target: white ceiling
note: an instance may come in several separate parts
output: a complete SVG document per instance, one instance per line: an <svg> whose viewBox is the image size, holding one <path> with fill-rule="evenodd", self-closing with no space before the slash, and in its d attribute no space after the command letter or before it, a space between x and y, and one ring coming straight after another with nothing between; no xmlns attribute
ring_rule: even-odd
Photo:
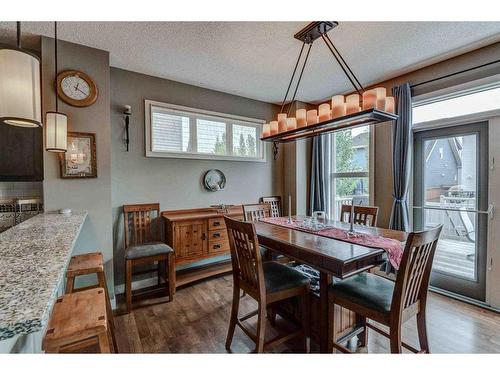
<svg viewBox="0 0 500 375"><path fill-rule="evenodd" d="M112 66L269 102L281 102L291 75L301 44L293 38L294 34L308 22L81 22L59 22L59 38L61 39L109 51ZM328 34L362 83L367 85L393 77L500 40L500 22L343 22ZM352 88L322 40L314 42L297 98L304 101L314 102ZM23 32L53 36L53 24L44 22L23 22ZM14 22L0 22L0 34L12 34L15 26Z"/></svg>

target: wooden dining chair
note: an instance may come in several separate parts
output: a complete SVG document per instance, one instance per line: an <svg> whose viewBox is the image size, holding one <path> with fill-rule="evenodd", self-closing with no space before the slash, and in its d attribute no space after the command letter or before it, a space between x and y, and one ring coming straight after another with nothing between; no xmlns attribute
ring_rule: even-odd
<svg viewBox="0 0 500 375"><path fill-rule="evenodd" d="M354 224L364 225L371 226L376 226L378 213L379 208L375 206L358 206L354 205ZM351 219L350 217L351 213L351 205L342 204L341 208L340 217L340 221L349 223Z"/></svg>
<svg viewBox="0 0 500 375"><path fill-rule="evenodd" d="M170 301L173 300L175 292L175 275L174 252L172 248L161 241L161 226L160 207L158 203L153 203L149 204L123 205L125 237L126 288L126 298L127 312L129 313L132 307L132 279L133 275L138 274L150 273L156 271L158 275L158 288L165 288ZM135 265L150 264L158 263L156 269L149 269L137 272L132 271ZM161 277L163 275L166 285L161 285Z"/></svg>
<svg viewBox="0 0 500 375"><path fill-rule="evenodd" d="M272 213L272 209L270 203L260 203L258 204L251 204L243 205L243 212L245 221L257 221L263 218L271 217Z"/></svg>
<svg viewBox="0 0 500 375"><path fill-rule="evenodd" d="M282 212L282 208L281 197L279 196L270 196L266 197L261 197L261 199L260 199L262 203L269 203L271 208L271 217L279 217L283 216Z"/></svg>
<svg viewBox="0 0 500 375"><path fill-rule="evenodd" d="M410 233L408 237L395 283L385 278L366 272L335 283L330 286L328 295L329 301L328 309L329 319L329 352L333 352L334 348L342 352L351 352L337 341L332 332L336 332L334 312L334 304L339 305L354 312L360 316L364 332L361 342L362 347L368 344L368 327L390 339L391 353L401 353L402 346L415 353L430 353L426 325L426 305L431 269L436 248L442 225L426 231ZM418 334L421 349L419 350L401 341L402 324L416 314ZM389 333L369 323L367 318L389 327Z"/></svg>
<svg viewBox="0 0 500 375"><path fill-rule="evenodd" d="M302 336L304 352L308 352L308 328L309 308L308 304L309 278L288 266L272 261L262 263L258 240L253 223L238 221L225 216L225 220L230 242L231 256L233 275L233 299L226 343L226 348L229 352L236 325L255 342L255 352L260 353L274 346L285 342L295 337ZM265 341L266 315L266 310L271 304L294 297L299 297L303 313L301 324L292 332L281 334L269 341ZM258 302L258 309L238 318L240 295L240 290L244 291ZM245 321L256 315L258 317L256 334L251 328L246 325Z"/></svg>

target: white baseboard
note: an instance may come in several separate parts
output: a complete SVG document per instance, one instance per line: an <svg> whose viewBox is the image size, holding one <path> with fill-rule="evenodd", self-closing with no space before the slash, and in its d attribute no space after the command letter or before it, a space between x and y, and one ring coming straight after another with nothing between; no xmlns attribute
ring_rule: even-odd
<svg viewBox="0 0 500 375"><path fill-rule="evenodd" d="M150 278L134 281L132 283L132 290L146 288L144 287L149 287L157 285L158 281L157 276L155 276ZM121 294L125 293L125 284L115 285L115 294Z"/></svg>

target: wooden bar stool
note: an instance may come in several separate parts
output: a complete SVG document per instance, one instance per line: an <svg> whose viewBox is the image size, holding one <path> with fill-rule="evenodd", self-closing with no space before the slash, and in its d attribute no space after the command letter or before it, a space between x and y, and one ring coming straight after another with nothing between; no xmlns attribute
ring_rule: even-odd
<svg viewBox="0 0 500 375"><path fill-rule="evenodd" d="M54 306L44 339L42 345L43 350L47 353L73 352L92 345L98 344L101 353L110 353L109 337L110 333L108 329L105 296L105 292L103 288L96 288L65 295L57 300Z"/></svg>
<svg viewBox="0 0 500 375"><path fill-rule="evenodd" d="M124 222L125 262L125 288L127 313L130 313L132 306L132 278L134 274L141 274L157 272L158 282L157 287L153 290L146 288L136 291L135 297L146 292L146 294L159 291L164 290L169 297L169 302L173 301L176 287L175 275L175 255L173 249L161 240L161 222L160 207L159 203L153 203L149 204L123 205ZM139 265L154 265L156 262L156 267L134 272L133 267ZM162 275L165 282L163 285L161 282Z"/></svg>
<svg viewBox="0 0 500 375"><path fill-rule="evenodd" d="M358 206L354 205L354 224L370 226L376 226L378 213L379 208L375 206ZM348 223L350 222L351 209L351 205L342 204L341 208L340 217L340 221Z"/></svg>
<svg viewBox="0 0 500 375"><path fill-rule="evenodd" d="M230 321L226 341L226 350L230 351L231 344L236 326L240 327L243 331L256 345L254 352L260 353L276 345L283 343L292 338L302 336L303 351L308 353L309 347L308 331L309 309L308 301L309 285L309 278L290 267L273 261L263 263L259 249L259 244L253 223L237 221L225 216L225 220L230 242L232 266L233 270L233 297ZM301 321L293 332L281 334L269 341L265 342L266 311L273 303L298 296L301 306ZM241 317L238 317L240 294L241 289L258 302L258 309ZM257 331L253 332L243 321L258 315Z"/></svg>
<svg viewBox="0 0 500 375"><path fill-rule="evenodd" d="M279 196L269 196L267 197L261 197L261 202L270 204L271 210L271 217L279 217L283 216L282 211L281 197Z"/></svg>
<svg viewBox="0 0 500 375"><path fill-rule="evenodd" d="M410 233L405 248L395 283L382 277L365 272L330 285L328 298L329 332L328 352L332 352L336 349L345 353L351 353L335 336L337 320L334 314L334 304L338 305L354 312L363 318L362 323L363 332L362 345L368 345L368 327L390 339L391 353L401 353L403 347L415 353L430 353L426 325L426 303L431 270L435 252L442 225L426 231ZM417 319L417 327L420 346L419 350L402 341L401 335L402 329L402 324L415 315ZM367 322L368 318L390 328L388 332Z"/></svg>
<svg viewBox="0 0 500 375"><path fill-rule="evenodd" d="M113 311L111 307L109 294L108 292L104 270L103 257L102 253L98 252L89 253L73 256L70 261L66 274L67 281L66 286L66 293L68 294L80 291L99 287L103 289L105 294L108 322L114 348L117 352L117 344L116 346L114 319ZM98 284L82 288L75 289L74 283L77 276L89 275L90 274L97 274Z"/></svg>

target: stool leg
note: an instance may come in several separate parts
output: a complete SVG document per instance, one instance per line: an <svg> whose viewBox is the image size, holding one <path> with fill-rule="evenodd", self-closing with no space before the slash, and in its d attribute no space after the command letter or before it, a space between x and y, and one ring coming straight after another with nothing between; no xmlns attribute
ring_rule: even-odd
<svg viewBox="0 0 500 375"><path fill-rule="evenodd" d="M98 335L100 351L102 353L110 353L110 348L108 338L108 331L101 333Z"/></svg>
<svg viewBox="0 0 500 375"><path fill-rule="evenodd" d="M164 261L161 261L161 260L157 262L157 283L159 288L161 285L161 277L163 272L162 270L164 267Z"/></svg>
<svg viewBox="0 0 500 375"><path fill-rule="evenodd" d="M125 287L126 291L126 307L127 313L130 313L132 305L132 261L130 260L126 260L126 283Z"/></svg>
<svg viewBox="0 0 500 375"><path fill-rule="evenodd" d="M65 292L68 294L73 293L74 287L74 283L75 279L72 275L71 277L67 277L67 280Z"/></svg>
<svg viewBox="0 0 500 375"><path fill-rule="evenodd" d="M164 263L166 263L166 267L168 267L167 274L168 272L168 278L169 302L173 301L175 293L176 293L176 277L175 262L175 258L173 253L168 254L168 260Z"/></svg>
<svg viewBox="0 0 500 375"><path fill-rule="evenodd" d="M303 335L304 335L302 343L303 347L302 348L305 354L310 352L310 340L309 336L310 336L309 330L310 322L310 312L309 295L306 294L300 297L299 296L301 308L301 320L302 328L304 332Z"/></svg>
<svg viewBox="0 0 500 375"><path fill-rule="evenodd" d="M103 288L105 292L106 303L106 307L108 319L110 333L114 350L116 352L118 352L116 343L115 332L116 332L114 322L114 315L111 306L109 294L106 281L105 272L100 272L96 275L98 276L99 286Z"/></svg>
<svg viewBox="0 0 500 375"><path fill-rule="evenodd" d="M257 330L256 339L256 346L254 352L255 353L263 353L264 351L265 332L266 324L266 307L260 302L259 301L258 314Z"/></svg>
<svg viewBox="0 0 500 375"><path fill-rule="evenodd" d="M333 353L334 351L334 343L336 339L336 330L337 328L335 322L335 302L333 296L329 292L328 299L328 335L327 352L329 353Z"/></svg>
<svg viewBox="0 0 500 375"><path fill-rule="evenodd" d="M358 325L362 326L364 328L363 332L358 335L358 346L360 347L364 347L368 345L368 329L366 325L367 321L367 318L358 314L357 314L356 318Z"/></svg>

